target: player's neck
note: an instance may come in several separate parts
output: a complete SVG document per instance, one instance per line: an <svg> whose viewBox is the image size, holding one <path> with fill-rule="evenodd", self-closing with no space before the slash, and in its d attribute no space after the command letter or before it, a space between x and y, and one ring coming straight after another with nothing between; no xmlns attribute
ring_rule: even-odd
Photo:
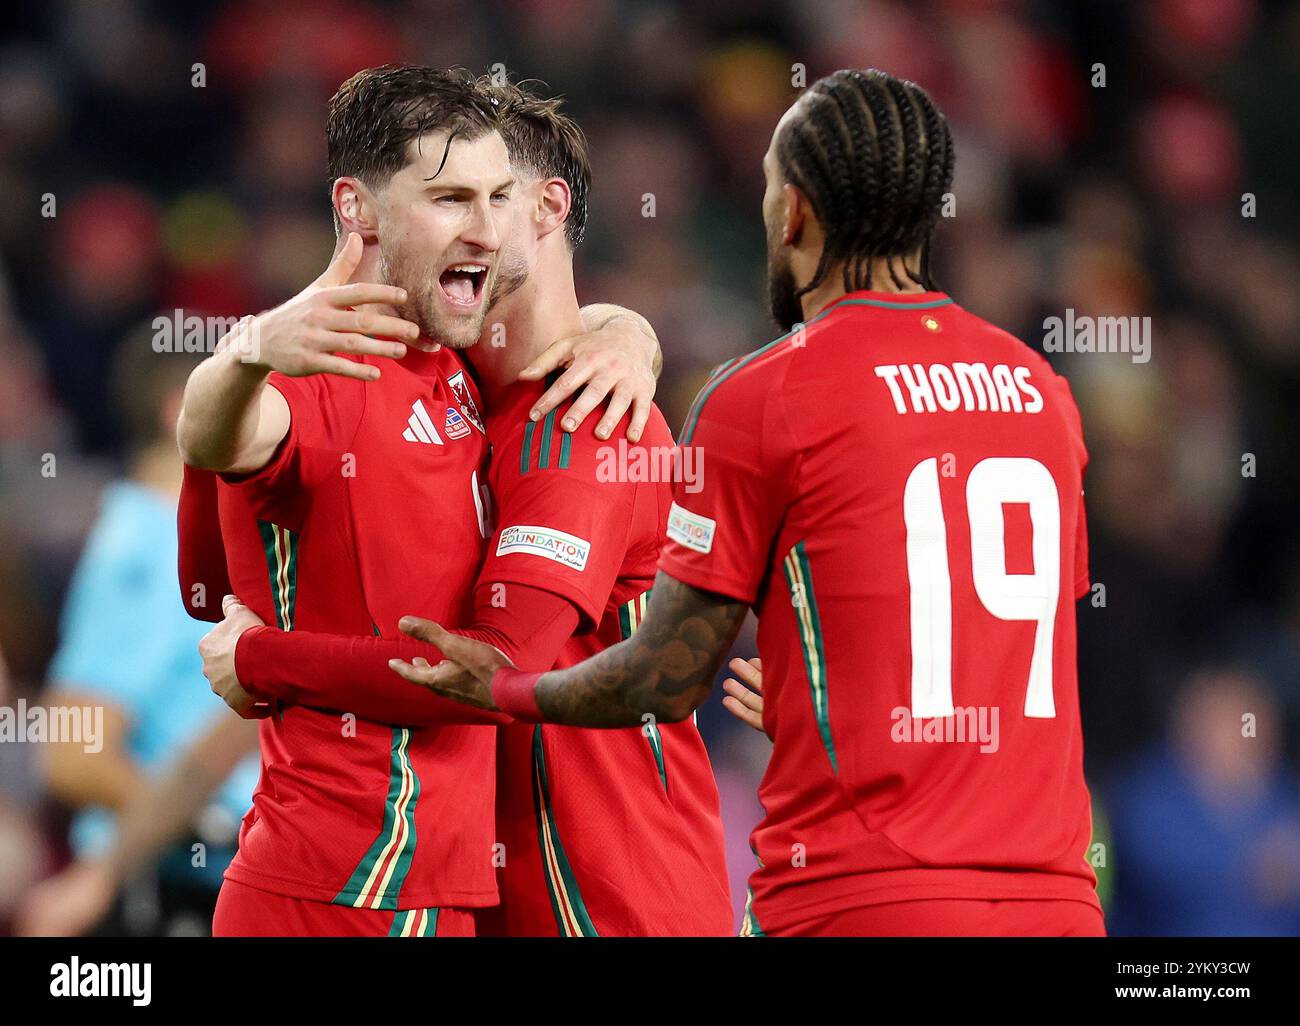
<svg viewBox="0 0 1300 1026"><path fill-rule="evenodd" d="M543 251L523 285L491 310L478 344L465 352L478 374L488 401L515 382L520 372L557 339L581 333L584 329L574 284L571 254L566 250L553 253Z"/></svg>
<svg viewBox="0 0 1300 1026"><path fill-rule="evenodd" d="M926 292L925 288L903 272L895 257L895 273L901 283L896 282L891 274L888 261L883 258L873 258L870 262L867 290L882 293L905 294ZM845 289L841 263L830 268L819 286L801 297L801 307L805 322L832 303L850 293ZM801 277L797 261L794 269L797 280L810 280L815 272L816 262L815 256ZM918 260L908 259L905 266L919 278Z"/></svg>

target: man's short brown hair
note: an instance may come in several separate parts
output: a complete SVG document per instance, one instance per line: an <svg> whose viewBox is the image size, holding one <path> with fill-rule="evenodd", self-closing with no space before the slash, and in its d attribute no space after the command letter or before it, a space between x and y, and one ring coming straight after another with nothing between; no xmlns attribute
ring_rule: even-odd
<svg viewBox="0 0 1300 1026"><path fill-rule="evenodd" d="M484 82L491 94L499 99L502 133L506 141L512 161L521 169L542 178L561 178L568 185L571 196L571 208L564 227L570 248L575 248L582 242L586 232L591 171L587 139L578 124L561 110L562 98L541 98L519 84L488 80Z"/></svg>
<svg viewBox="0 0 1300 1026"><path fill-rule="evenodd" d="M339 177L355 177L374 189L382 188L391 176L409 163L408 144L431 132L446 131L450 138L473 140L499 128L497 105L500 101L487 93L480 80L461 68L440 69L409 65L387 65L359 71L341 85L329 102L327 125L327 165L330 187Z"/></svg>

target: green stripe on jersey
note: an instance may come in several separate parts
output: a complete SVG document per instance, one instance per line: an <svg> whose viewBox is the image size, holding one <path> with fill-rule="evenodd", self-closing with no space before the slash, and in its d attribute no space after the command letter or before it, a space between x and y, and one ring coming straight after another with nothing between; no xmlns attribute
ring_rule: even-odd
<svg viewBox="0 0 1300 1026"><path fill-rule="evenodd" d="M703 387L689 409L683 425L678 446L689 445L704 404L722 382L726 380L738 370L772 349L795 333L789 332L736 361L730 368L717 372L710 382Z"/></svg>
<svg viewBox="0 0 1300 1026"><path fill-rule="evenodd" d="M527 473L530 468L532 440L535 427L535 422L529 421L525 428L524 440L521 452L520 473L522 475Z"/></svg>
<svg viewBox="0 0 1300 1026"><path fill-rule="evenodd" d="M784 571L791 593L791 602L799 629L806 673L810 688L814 712L819 732L833 772L838 772L837 758L831 733L828 708L828 693L823 636L810 566L802 540L791 548L784 561Z"/></svg>
<svg viewBox="0 0 1300 1026"><path fill-rule="evenodd" d="M257 524L264 548L277 624L283 630L293 630L295 614L299 539L297 535L287 529L268 521L258 520Z"/></svg>
<svg viewBox="0 0 1300 1026"><path fill-rule="evenodd" d="M548 469L552 437L554 432L555 410L551 410L544 419L542 427L542 436L538 467L540 469Z"/></svg>
<svg viewBox="0 0 1300 1026"><path fill-rule="evenodd" d="M858 298L854 299L844 299L826 311L842 306L853 305L859 305L898 310L920 310L931 309L951 304L955 301L949 296L942 299L920 302L908 302Z"/></svg>
<svg viewBox="0 0 1300 1026"><path fill-rule="evenodd" d="M654 758L656 767L663 789L667 792L666 768L664 758L662 736L656 723L649 721L642 728L642 732L649 742L651 752Z"/></svg>

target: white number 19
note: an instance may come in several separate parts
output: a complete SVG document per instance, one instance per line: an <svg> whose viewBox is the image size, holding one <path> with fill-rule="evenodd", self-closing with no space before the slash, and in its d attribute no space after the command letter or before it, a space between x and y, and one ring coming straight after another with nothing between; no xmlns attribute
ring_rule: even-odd
<svg viewBox="0 0 1300 1026"><path fill-rule="evenodd" d="M1053 638L1060 586L1060 501L1055 481L1045 465L1031 458L987 458L975 465L967 481L966 500L971 540L972 578L978 598L990 613L1002 620L1037 622L1023 715L1047 719L1055 716L1053 688ZM937 459L921 461L910 473L903 493L910 595L912 665L911 700L913 717L941 717L954 715L952 673L952 597L946 529L940 497ZM1006 573L1003 507L1005 503L1027 503L1032 527L1033 574Z"/></svg>

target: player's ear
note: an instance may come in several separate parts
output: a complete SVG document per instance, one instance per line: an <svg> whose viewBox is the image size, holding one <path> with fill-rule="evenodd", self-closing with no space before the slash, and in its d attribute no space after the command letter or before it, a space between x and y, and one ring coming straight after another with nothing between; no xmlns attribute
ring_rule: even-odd
<svg viewBox="0 0 1300 1026"><path fill-rule="evenodd" d="M541 183L537 199L537 213L539 225L538 237L541 238L562 227L568 216L571 208L571 193L568 185L562 178L551 178Z"/></svg>
<svg viewBox="0 0 1300 1026"><path fill-rule="evenodd" d="M796 246L800 243L806 222L812 211L807 198L795 185L787 183L782 188L782 198L784 206L784 214L782 234L783 242L787 245Z"/></svg>
<svg viewBox="0 0 1300 1026"><path fill-rule="evenodd" d="M373 195L365 184L356 178L342 177L334 182L332 189L332 202L344 236L349 232L355 232L362 236L363 242L373 242L377 236L378 218L377 204Z"/></svg>

